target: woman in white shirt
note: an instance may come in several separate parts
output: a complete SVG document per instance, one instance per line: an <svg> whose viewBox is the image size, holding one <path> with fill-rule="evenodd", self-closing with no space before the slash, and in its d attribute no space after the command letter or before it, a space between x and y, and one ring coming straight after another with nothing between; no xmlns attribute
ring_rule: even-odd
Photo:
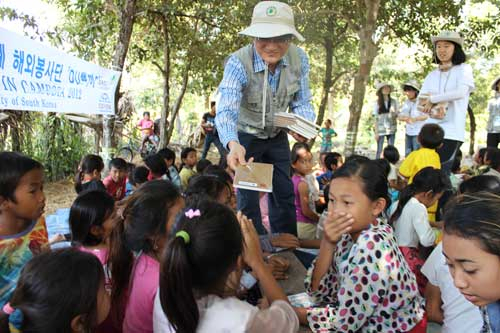
<svg viewBox="0 0 500 333"><path fill-rule="evenodd" d="M429 114L429 118L425 123L437 123L445 130L445 139L443 145L438 151L440 157L442 170L449 173L457 151L465 140L465 123L470 93L475 89L471 65L465 64L466 58L463 48L463 38L456 32L443 31L437 36L431 38L434 48L434 62L440 66L426 76L419 96L426 95L431 96L426 100L422 111ZM438 103L446 103L444 109L448 111L443 113L434 111Z"/></svg>
<svg viewBox="0 0 500 333"><path fill-rule="evenodd" d="M492 147L497 148L500 141L500 76L493 81L491 88L495 91L494 97L489 101L488 106L489 117L487 129L487 147Z"/></svg>
<svg viewBox="0 0 500 333"><path fill-rule="evenodd" d="M395 237L399 247L411 269L416 276L420 292L423 296L427 280L421 272L421 268L424 262L420 257L419 252L419 244L425 247L433 246L435 242L436 236L434 231L430 225L428 218L427 208L433 205L442 195L448 182L446 175L441 170L427 167L422 169L415 175L411 184L401 191L399 201L396 209L390 219L390 224L393 225Z"/></svg>
<svg viewBox="0 0 500 333"><path fill-rule="evenodd" d="M393 89L392 85L383 82L376 85L377 96L377 101L374 106L373 114L375 121L374 130L377 143L377 148L376 159L380 158L382 151L385 137L387 139L388 145L394 145L397 127L398 104L396 99L392 98L390 94Z"/></svg>
<svg viewBox="0 0 500 333"><path fill-rule="evenodd" d="M420 90L420 86L414 79L403 84L402 87L404 93L407 97L401 109L401 112L397 119L406 122L405 152L405 156L408 156L411 152L421 147L417 139L418 135L428 116L417 109L417 98Z"/></svg>

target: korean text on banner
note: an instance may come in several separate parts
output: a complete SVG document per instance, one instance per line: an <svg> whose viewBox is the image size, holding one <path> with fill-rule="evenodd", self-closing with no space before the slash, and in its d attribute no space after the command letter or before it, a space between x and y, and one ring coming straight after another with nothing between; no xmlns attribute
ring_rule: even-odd
<svg viewBox="0 0 500 333"><path fill-rule="evenodd" d="M114 106L115 92L121 72L103 68L60 51L55 48L42 44L28 38L0 28L0 109L91 114L115 114Z"/></svg>

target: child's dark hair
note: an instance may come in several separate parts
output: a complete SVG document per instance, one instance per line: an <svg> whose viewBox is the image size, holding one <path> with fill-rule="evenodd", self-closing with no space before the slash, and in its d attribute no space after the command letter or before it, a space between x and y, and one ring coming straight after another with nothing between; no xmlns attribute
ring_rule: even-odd
<svg viewBox="0 0 500 333"><path fill-rule="evenodd" d="M84 174L91 174L95 171L101 172L104 168L104 163L102 158L98 155L88 154L82 160L79 165L78 170L75 176L75 192L79 193L86 189L82 184Z"/></svg>
<svg viewBox="0 0 500 333"><path fill-rule="evenodd" d="M483 250L496 256L500 256L500 221L498 217L500 216L500 196L490 192L482 192L470 194L459 195L446 206L444 218L444 234L460 236L459 237L478 241Z"/></svg>
<svg viewBox="0 0 500 333"><path fill-rule="evenodd" d="M15 311L12 315L22 314L22 322L17 325L20 332L54 333L55 332L72 332L71 322L76 317L80 315L83 332L94 332L98 324L97 311L98 302L97 297L98 291L104 282L104 275L102 266L98 259L95 255L73 249L63 249L44 252L34 257L24 266L9 304ZM12 332L8 326L10 316L0 311L0 332Z"/></svg>
<svg viewBox="0 0 500 333"><path fill-rule="evenodd" d="M329 201L329 196L330 184L329 184L325 185L325 186L323 190L324 199L327 204Z"/></svg>
<svg viewBox="0 0 500 333"><path fill-rule="evenodd" d="M487 147L483 147L478 150L478 155L480 162L481 165L485 164L484 163L484 159L487 151Z"/></svg>
<svg viewBox="0 0 500 333"><path fill-rule="evenodd" d="M353 154L345 158L345 163L350 162L365 162L370 161L370 158L367 157L362 155L357 154Z"/></svg>
<svg viewBox="0 0 500 333"><path fill-rule="evenodd" d="M455 156L455 157L451 166L450 172L451 171L453 173L458 173L460 171L461 167L461 158L459 156Z"/></svg>
<svg viewBox="0 0 500 333"><path fill-rule="evenodd" d="M217 200L224 191L226 190L230 191L231 190L229 186L226 182L219 180L218 176L206 175L197 175L190 178L189 182L184 194L185 196L187 206L202 199L211 200Z"/></svg>
<svg viewBox="0 0 500 333"><path fill-rule="evenodd" d="M205 175L214 176L220 180L221 181L228 184L232 184L233 181L231 177L227 171L222 167L217 165L210 165L204 170L203 174Z"/></svg>
<svg viewBox="0 0 500 333"><path fill-rule="evenodd" d="M421 129L418 135L418 139L422 147L432 149L438 149L443 142L444 138L444 131L442 127L436 124L425 124Z"/></svg>
<svg viewBox="0 0 500 333"><path fill-rule="evenodd" d="M120 158L114 158L110 160L109 165L109 169L113 168L113 167L118 170L125 171L127 171L127 163L124 159Z"/></svg>
<svg viewBox="0 0 500 333"><path fill-rule="evenodd" d="M388 192L388 184L387 179L381 167L374 161L367 159L353 159L349 160L333 173L332 179L345 178L355 178L359 179L364 193L371 201L375 201L381 198L386 201L386 207L390 206L391 201Z"/></svg>
<svg viewBox="0 0 500 333"><path fill-rule="evenodd" d="M165 162L163 158L158 154L154 154L147 156L144 160L145 164L154 176L160 177L167 173L167 177L168 175L168 170Z"/></svg>
<svg viewBox="0 0 500 333"><path fill-rule="evenodd" d="M377 92L377 98L378 110L378 114L390 113L391 104L393 101L389 93L388 98L388 106L386 107L382 91L383 87L381 87Z"/></svg>
<svg viewBox="0 0 500 333"><path fill-rule="evenodd" d="M325 165L328 170L333 171L332 166L333 165L338 166L338 165L341 160L342 156L340 153L334 152L329 152L331 153L327 153L325 157L324 162Z"/></svg>
<svg viewBox="0 0 500 333"><path fill-rule="evenodd" d="M175 161L176 156L174 151L171 149L167 147L158 151L157 154L161 156L163 159L167 160L171 160Z"/></svg>
<svg viewBox="0 0 500 333"><path fill-rule="evenodd" d="M181 197L180 193L176 186L169 181L159 180L153 180L145 183L124 200L123 205L118 207L113 229L110 236L110 251L108 264L111 268L111 274L113 282L111 295L113 304L119 304L123 301L124 293L128 288L134 260L134 252L152 253L155 245L152 239L155 235L166 234L167 230L166 222L169 217L169 211ZM122 318L123 313L114 313L114 320ZM119 307L115 307L116 311L120 311Z"/></svg>
<svg viewBox="0 0 500 333"><path fill-rule="evenodd" d="M198 173L203 173L206 168L211 165L212 165L212 162L210 160L206 159L201 159L197 162L196 167L196 169Z"/></svg>
<svg viewBox="0 0 500 333"><path fill-rule="evenodd" d="M383 158L390 162L391 164L395 164L399 161L400 157L399 151L398 150L395 146L391 145L387 145L383 150Z"/></svg>
<svg viewBox="0 0 500 333"><path fill-rule="evenodd" d="M454 42L450 41L447 42L451 42L455 46L451 61L453 65L458 65L464 63L466 60L466 56L464 51L463 50L462 46ZM434 44L433 57L433 62L437 64L440 64L441 62L437 56L436 51L436 47Z"/></svg>
<svg viewBox="0 0 500 333"><path fill-rule="evenodd" d="M431 191L434 195L445 191L448 187L449 181L448 183L447 175L441 170L430 167L426 167L417 172L413 178L413 182L401 191L397 208L390 218L390 224L392 224L400 217L404 207L413 196L419 193L427 192Z"/></svg>
<svg viewBox="0 0 500 333"><path fill-rule="evenodd" d="M187 158L189 154L189 153L193 152L197 152L195 151L197 150L191 147L185 147L187 148L183 148L181 152L181 169L180 167L181 171L185 164L183 160Z"/></svg>
<svg viewBox="0 0 500 333"><path fill-rule="evenodd" d="M496 149L489 150L487 154L487 157L490 163L489 166L493 169L498 170L496 171L500 170L500 149L494 148Z"/></svg>
<svg viewBox="0 0 500 333"><path fill-rule="evenodd" d="M137 166L133 171L132 175L129 175L129 181L132 185L137 186L144 183L148 181L149 170L147 167L143 166Z"/></svg>
<svg viewBox="0 0 500 333"><path fill-rule="evenodd" d="M143 113L143 117L147 115L148 116L150 116L150 112L146 111L144 112Z"/></svg>
<svg viewBox="0 0 500 333"><path fill-rule="evenodd" d="M3 199L12 201L13 202L17 202L15 196L15 191L21 179L24 175L32 170L37 169L43 170L43 165L40 163L26 156L16 152L0 152L0 195Z"/></svg>
<svg viewBox="0 0 500 333"><path fill-rule="evenodd" d="M190 217L183 213L179 217L164 253L160 276L160 302L169 322L177 332L190 333L196 332L200 316L195 295L205 295L214 294L224 297L224 286L228 276L236 267L238 258L243 253L243 238L240 226L234 213L227 207L209 200L204 200L187 207L187 209L200 212L199 216Z"/></svg>
<svg viewBox="0 0 500 333"><path fill-rule="evenodd" d="M375 161L377 164L380 169L381 167L381 169L385 176L387 178L391 170L391 166L389 161L386 159L376 159Z"/></svg>
<svg viewBox="0 0 500 333"><path fill-rule="evenodd" d="M484 153L483 160L483 164L488 165L490 166L491 162L490 157L494 152L498 150L498 148L494 147L487 147L485 152Z"/></svg>
<svg viewBox="0 0 500 333"><path fill-rule="evenodd" d="M307 143L300 142L296 142L293 146L291 150L291 162L292 164L297 162L299 160L300 156L299 157L298 152L300 149L304 149L308 152L310 152L310 148Z"/></svg>
<svg viewBox="0 0 500 333"><path fill-rule="evenodd" d="M93 246L101 244L103 240L96 236L91 232L92 226L101 227L106 219L110 217L113 212L115 203L114 200L107 192L95 190L93 191L85 191L80 193L71 206L69 217L69 222L71 230L71 240L74 245Z"/></svg>
<svg viewBox="0 0 500 333"><path fill-rule="evenodd" d="M490 192L500 195L500 180L498 177L491 175L479 175L466 180L459 184L459 193L464 194L471 194L483 191Z"/></svg>

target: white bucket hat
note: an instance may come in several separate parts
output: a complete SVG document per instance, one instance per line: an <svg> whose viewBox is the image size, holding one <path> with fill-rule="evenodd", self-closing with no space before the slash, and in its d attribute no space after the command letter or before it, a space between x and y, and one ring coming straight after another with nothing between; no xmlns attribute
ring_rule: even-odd
<svg viewBox="0 0 500 333"><path fill-rule="evenodd" d="M254 7L251 25L239 33L240 34L260 38L270 38L287 35L293 35L300 41L305 41L304 37L295 29L293 12L290 6L284 3L276 1L261 1Z"/></svg>
<svg viewBox="0 0 500 333"><path fill-rule="evenodd" d="M390 87L391 91L391 93L394 89L393 85L389 84L391 83L385 82L381 82L377 84L376 85L376 90L377 92L382 88L386 86Z"/></svg>
<svg viewBox="0 0 500 333"><path fill-rule="evenodd" d="M497 76L494 80L491 87L493 91L494 90L497 91L497 85L500 80L500 76Z"/></svg>
<svg viewBox="0 0 500 333"><path fill-rule="evenodd" d="M402 88L403 90L405 86L408 86L413 88L417 90L418 91L420 91L420 86L416 80L412 80L408 81L404 83L403 82Z"/></svg>
<svg viewBox="0 0 500 333"><path fill-rule="evenodd" d="M433 36L432 35L431 40L434 46L438 41L449 41L454 42L463 47L463 39L458 32L450 31L441 31L439 35L437 36Z"/></svg>

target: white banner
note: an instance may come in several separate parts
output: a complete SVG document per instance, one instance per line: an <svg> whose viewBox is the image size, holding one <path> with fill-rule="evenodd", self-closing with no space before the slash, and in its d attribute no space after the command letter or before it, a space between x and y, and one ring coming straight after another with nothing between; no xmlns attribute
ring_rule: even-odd
<svg viewBox="0 0 500 333"><path fill-rule="evenodd" d="M114 114L114 101L117 84L121 73L116 71L103 68L60 51L55 48L42 44L28 38L0 28L0 109L91 114Z"/></svg>

